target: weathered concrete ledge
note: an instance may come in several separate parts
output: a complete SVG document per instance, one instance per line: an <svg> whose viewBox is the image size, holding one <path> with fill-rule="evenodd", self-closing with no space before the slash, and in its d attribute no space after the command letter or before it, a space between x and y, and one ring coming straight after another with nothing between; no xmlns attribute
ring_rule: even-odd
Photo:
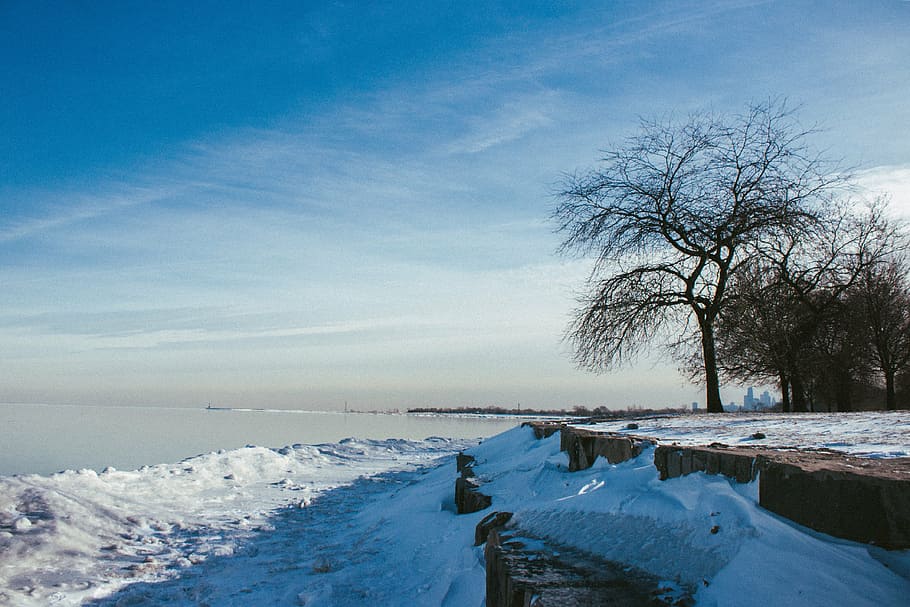
<svg viewBox="0 0 910 607"><path fill-rule="evenodd" d="M875 544L888 549L910 549L910 458L888 459L873 459L844 456L839 454L800 451L763 453L757 458L760 471L759 490L759 504L764 508L818 531L849 540Z"/></svg>
<svg viewBox="0 0 910 607"><path fill-rule="evenodd" d="M878 459L859 458L828 451L757 447L732 447L717 443L705 446L660 445L658 439L568 426L558 422L526 422L539 440L560 432L560 448L568 454L570 472L589 468L599 456L614 464L639 456L645 448L655 445L654 464L662 481L698 472L724 476L741 483L758 481L759 505L795 522L836 537L875 544L888 549L910 549L910 458ZM682 606L692 605L691 595L681 588L662 588L656 579L643 572L569 548L555 549L538 539L523 537L519 529L505 530L512 518L510 512L491 512L475 528L475 545L485 545L487 607L566 607L604 605L627 606L651 605ZM458 513L476 512L492 506L492 499L479 490L480 483L473 474L474 457L460 453L457 458L456 502Z"/></svg>
<svg viewBox="0 0 910 607"><path fill-rule="evenodd" d="M535 438L540 439L547 438L560 431L564 424L563 422L555 421L536 421L532 422L523 422L522 427L531 427L535 434Z"/></svg>
<svg viewBox="0 0 910 607"><path fill-rule="evenodd" d="M475 527L475 546L479 546L485 544L491 532L503 528L511 519L514 513L508 512L492 512L481 520Z"/></svg>
<svg viewBox="0 0 910 607"><path fill-rule="evenodd" d="M743 484L759 479L759 506L812 529L840 538L874 544L890 549L910 549L910 458L869 459L851 456L836 452L787 448L731 447L717 443L706 446L657 445L653 461L663 480L698 472L723 475ZM659 443L653 438L596 431L560 424L560 448L568 454L570 472L589 468L600 455L615 464L636 457L647 446ZM528 422L539 438L554 434L553 423Z"/></svg>
<svg viewBox="0 0 910 607"><path fill-rule="evenodd" d="M575 471L585 469L592 466L597 457L603 457L613 465L639 456L643 449L656 443L651 439L624 434L600 432L585 429L563 426L560 430L560 448L569 454L569 471Z"/></svg>
<svg viewBox="0 0 910 607"><path fill-rule="evenodd" d="M459 474L463 475L473 476L472 467L476 460L473 456L463 453L458 453L456 456L456 469Z"/></svg>
<svg viewBox="0 0 910 607"><path fill-rule="evenodd" d="M721 474L743 483L759 478L759 506L812 529L841 538L873 544L892 549L910 548L910 458L869 459L828 451L788 449L734 448L716 444L706 447L659 446L655 451L655 465L660 472L661 479L673 478L700 471L709 474Z"/></svg>
<svg viewBox="0 0 910 607"><path fill-rule="evenodd" d="M745 447L735 448L716 443L706 447L680 447L672 445L660 445L655 449L654 463L660 474L661 481L682 476L695 472L703 472L714 475L720 474L742 483L748 483L755 479L757 472L756 459L762 451L756 448Z"/></svg>

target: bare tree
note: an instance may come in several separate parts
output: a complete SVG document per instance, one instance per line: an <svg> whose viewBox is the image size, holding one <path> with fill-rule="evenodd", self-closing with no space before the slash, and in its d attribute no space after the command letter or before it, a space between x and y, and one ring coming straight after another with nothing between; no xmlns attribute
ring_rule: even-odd
<svg viewBox="0 0 910 607"><path fill-rule="evenodd" d="M854 292L850 291L827 308L817 324L811 345L813 355L811 360L814 364L807 369L805 374L813 384L811 392L814 397L809 399L811 410L817 410L823 406L829 412L833 410L844 412L853 410L857 387L870 384L871 370L869 363L870 345L864 336L861 302Z"/></svg>
<svg viewBox="0 0 910 607"><path fill-rule="evenodd" d="M756 256L760 244L783 230L796 234L817 220L819 202L838 180L806 146L808 131L800 127L784 103L772 102L750 106L744 114L723 118L699 114L685 123L642 121L640 133L606 154L599 169L567 177L553 216L565 238L561 251L595 255L596 262L568 335L574 346L576 362L587 368L604 372L630 359L653 341L660 331L675 327L690 332L700 345L708 412L722 412L714 328L725 303L727 285L746 261Z"/></svg>

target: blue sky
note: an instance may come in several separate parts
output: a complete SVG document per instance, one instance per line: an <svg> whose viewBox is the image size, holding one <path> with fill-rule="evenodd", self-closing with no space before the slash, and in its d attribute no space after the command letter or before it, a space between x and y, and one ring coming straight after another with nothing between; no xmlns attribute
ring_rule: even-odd
<svg viewBox="0 0 910 607"><path fill-rule="evenodd" d="M638 116L683 115L695 110L739 111L748 101L784 96L802 107L801 120L825 126L812 144L857 169L864 185L891 194L896 208L910 208L910 1L861 2L337 2L333 3L3 2L0 15L0 402L255 406L377 409L426 405L657 406L701 400L701 388L686 384L671 361L651 360L607 376L574 369L561 338L590 263L554 255L558 240L547 220L561 174L594 164L601 150L634 132ZM731 388L724 400L740 399L740 388Z"/></svg>

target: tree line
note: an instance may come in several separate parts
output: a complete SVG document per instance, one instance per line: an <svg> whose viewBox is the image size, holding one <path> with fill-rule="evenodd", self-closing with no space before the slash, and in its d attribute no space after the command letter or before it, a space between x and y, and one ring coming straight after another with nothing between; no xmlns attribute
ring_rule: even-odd
<svg viewBox="0 0 910 607"><path fill-rule="evenodd" d="M638 406L633 406L618 410L602 406L590 407L583 405L573 406L570 410L560 409L510 408L499 406L492 405L488 406L450 407L420 407L407 409L407 413L412 414L458 415L470 414L533 417L568 417L595 418L599 420L633 418L654 415L665 415L669 412L680 413L685 412L684 408L674 410L645 408Z"/></svg>
<svg viewBox="0 0 910 607"><path fill-rule="evenodd" d="M640 132L607 151L597 168L566 176L553 215L563 239L561 252L593 257L594 264L567 333L577 364L594 371L608 371L633 360L655 342L661 343L692 377L705 385L708 412L721 412L720 381L775 382L781 387L784 411L852 410L858 385L883 384L885 408L897 408L897 380L910 366L910 287L908 283L907 240L902 226L889 218L885 201L864 202L852 185L848 174L808 146L815 129L803 127L784 101L750 104L744 113L728 116L697 114L684 121L641 121Z"/></svg>
<svg viewBox="0 0 910 607"><path fill-rule="evenodd" d="M907 261L903 253L903 235L883 217L884 207L877 206L857 215L840 210L836 224L804 243L788 243L785 250L774 250L772 255L747 263L731 283L725 314L721 315L717 330L719 367L731 380L775 382L780 386L783 411L835 410L852 411L858 391L871 385L884 386L884 409L897 409L897 377L910 365L910 290Z"/></svg>

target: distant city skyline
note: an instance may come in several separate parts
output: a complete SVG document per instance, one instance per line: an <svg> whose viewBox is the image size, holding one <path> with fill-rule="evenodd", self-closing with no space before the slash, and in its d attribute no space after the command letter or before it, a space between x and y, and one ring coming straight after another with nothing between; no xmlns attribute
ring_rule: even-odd
<svg viewBox="0 0 910 607"><path fill-rule="evenodd" d="M910 217L910 140L902 134L910 119L910 3L890 1L808 3L747 1L397 3L375 4L156 2L37 3L14 0L0 4L0 278L0 402L225 406L361 410L516 403L535 408L688 406L704 397L659 351L614 374L598 375L574 368L563 334L592 261L560 257L549 216L562 175L595 165L605 148L636 132L638 117L684 116L696 110L736 113L751 101L786 96L807 125L823 126L810 143L855 172L868 191L888 193L897 213ZM733 385L722 392L724 402L739 401L743 389Z"/></svg>
<svg viewBox="0 0 910 607"><path fill-rule="evenodd" d="M776 403L776 397L773 397L768 390L764 390L758 397L755 396L754 391L754 386L748 387L742 401L742 408L745 410L756 410L762 408L770 408Z"/></svg>

